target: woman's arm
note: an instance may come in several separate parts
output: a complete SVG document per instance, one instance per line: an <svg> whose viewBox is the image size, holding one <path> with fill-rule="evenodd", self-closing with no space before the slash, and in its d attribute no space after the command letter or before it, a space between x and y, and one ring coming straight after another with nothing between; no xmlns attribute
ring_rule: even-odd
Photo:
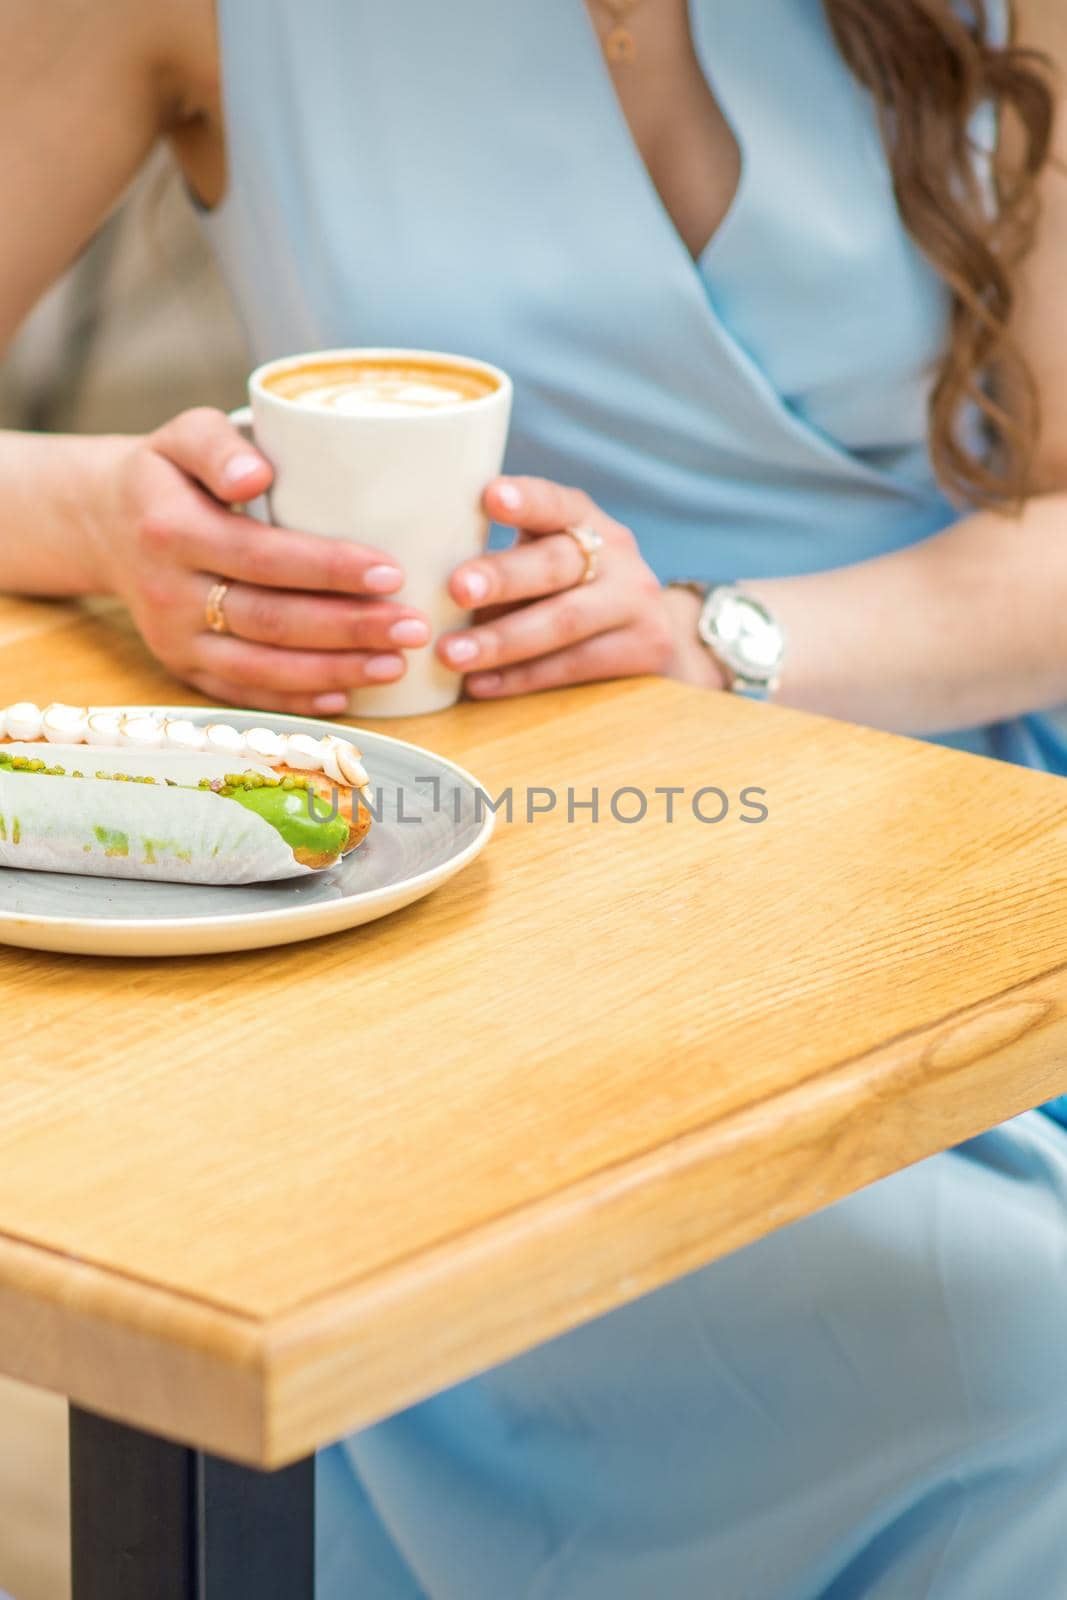
<svg viewBox="0 0 1067 1600"><path fill-rule="evenodd" d="M159 5L150 0L6 0L0 11L0 211L4 221L4 248L0 258L0 346L4 345L43 291L70 265L118 200L175 112L173 81L157 42Z"/></svg>
<svg viewBox="0 0 1067 1600"><path fill-rule="evenodd" d="M397 680L405 670L404 651L428 642L429 626L419 613L383 598L403 586L403 574L380 550L288 531L263 539L262 526L228 509L262 494L272 479L269 465L218 412L194 409L143 439L0 435L0 589L39 594L116 593L126 601L147 644L165 665L213 699L295 712L338 713L354 686ZM217 135L215 18L213 0L3 0L0 13L0 210L6 242L0 256L0 346L51 281L77 256L160 137L169 137L190 179L208 200L218 198L224 183L222 145ZM206 600L218 578L229 580L225 635L206 626Z"/></svg>
<svg viewBox="0 0 1067 1600"><path fill-rule="evenodd" d="M1067 700L1067 494L1051 494L1032 500L1020 520L987 513L971 516L915 547L864 564L802 578L750 581L743 587L766 601L782 624L788 643L787 667L777 699L783 703L895 731L935 732L1003 719Z"/></svg>
<svg viewBox="0 0 1067 1600"><path fill-rule="evenodd" d="M102 492L110 474L116 473L129 450L129 439L43 435L0 431L0 519L4 529L0 545L0 591L54 597L107 592L112 586L102 557L106 548L106 530L100 516L108 497Z"/></svg>
<svg viewBox="0 0 1067 1600"><path fill-rule="evenodd" d="M1043 179L1044 212L1038 245L1024 268L1015 333L1039 384L1044 422L1037 463L1038 493L1018 519L986 513L972 515L922 544L864 564L808 577L747 583L781 618L791 646L781 698L786 703L896 730L931 732L996 720L1067 700L1067 170L1067 11L1044 0L1027 0L1018 7L1020 41L1044 52L1056 65L1060 91L1055 164Z"/></svg>
<svg viewBox="0 0 1067 1600"><path fill-rule="evenodd" d="M5 0L0 18L0 215L4 220L4 248L0 255L0 350L41 295L74 260L119 199L165 128L168 110L168 76L152 29L153 5L146 0ZM102 587L84 514L86 484L116 451L117 443L0 434L0 512L5 536L0 544L0 587L38 593L75 593Z"/></svg>

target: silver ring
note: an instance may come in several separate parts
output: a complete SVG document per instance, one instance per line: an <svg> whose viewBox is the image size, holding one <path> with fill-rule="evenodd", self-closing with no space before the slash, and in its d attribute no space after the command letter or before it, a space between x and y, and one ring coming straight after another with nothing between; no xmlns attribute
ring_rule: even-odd
<svg viewBox="0 0 1067 1600"><path fill-rule="evenodd" d="M594 581L598 574L598 556L605 543L604 537L595 530L584 525L572 525L561 530L576 543L583 556L584 562L584 571L575 586Z"/></svg>

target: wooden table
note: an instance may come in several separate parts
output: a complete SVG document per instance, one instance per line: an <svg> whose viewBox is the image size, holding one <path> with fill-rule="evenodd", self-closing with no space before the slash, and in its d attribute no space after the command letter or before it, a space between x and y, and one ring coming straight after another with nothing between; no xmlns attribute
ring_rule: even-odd
<svg viewBox="0 0 1067 1600"><path fill-rule="evenodd" d="M470 706L402 728L471 768L494 795L512 785L519 813L472 868L424 903L352 934L274 951L163 963L4 953L0 1085L0 1371L71 1397L77 1600L310 1596L311 1454L318 1448L1067 1088L1067 788L1058 780L841 724L647 680L491 706ZM173 701L176 691L114 612L0 601L0 700ZM610 796L632 786L649 794L649 817L628 825L611 817ZM717 787L731 800L724 821L698 821L692 796ZM559 793L553 813L520 821L526 790ZM740 820L741 789L765 789L766 822ZM567 815L567 788L584 802L598 788L602 816ZM665 822L665 786L677 786L674 822Z"/></svg>

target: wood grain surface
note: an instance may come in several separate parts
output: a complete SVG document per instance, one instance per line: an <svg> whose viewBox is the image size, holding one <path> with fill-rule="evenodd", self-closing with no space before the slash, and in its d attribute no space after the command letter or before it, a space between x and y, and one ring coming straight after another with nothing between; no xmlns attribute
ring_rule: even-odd
<svg viewBox="0 0 1067 1600"><path fill-rule="evenodd" d="M274 951L164 962L2 953L0 1104L0 1370L154 1430L256 1463L277 1465L602 1311L1067 1088L1067 788L1060 780L793 712L644 680L455 711L388 727L467 765L494 795L511 786L516 814L470 870L423 903L364 930ZM193 702L148 657L115 608L0 601L0 701ZM714 825L694 816L691 796L714 786L730 797L730 814ZM615 821L609 799L624 787L648 793L645 821ZM761 788L767 821L741 821L740 791ZM527 790L556 791L556 809L525 821ZM567 814L567 790L585 802L597 788L602 815ZM667 822L665 786L681 789Z"/></svg>

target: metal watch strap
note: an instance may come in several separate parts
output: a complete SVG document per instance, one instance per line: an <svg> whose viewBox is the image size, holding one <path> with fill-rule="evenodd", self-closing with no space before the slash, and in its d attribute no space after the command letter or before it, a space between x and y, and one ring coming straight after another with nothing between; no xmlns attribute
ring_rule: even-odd
<svg viewBox="0 0 1067 1600"><path fill-rule="evenodd" d="M699 640L723 675L726 688L732 692L763 700L769 699L778 688L780 661L765 674L755 675L746 672L736 658L731 659L724 648L718 647L711 624L706 621L716 595L741 601L774 628L781 648L781 636L776 621L761 602L729 583L706 584L698 580L681 579L672 581L668 586L684 589L694 594L701 602L697 631Z"/></svg>

